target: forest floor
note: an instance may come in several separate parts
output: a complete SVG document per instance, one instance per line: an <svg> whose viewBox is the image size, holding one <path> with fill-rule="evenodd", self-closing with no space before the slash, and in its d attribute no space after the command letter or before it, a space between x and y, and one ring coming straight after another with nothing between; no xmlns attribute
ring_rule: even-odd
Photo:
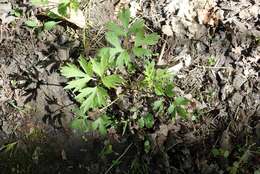
<svg viewBox="0 0 260 174"><path fill-rule="evenodd" d="M147 134L152 143L152 149L148 154L144 151L143 138L127 131L123 136L114 132L109 132L107 137L100 137L96 132L76 133L70 129L69 124L74 115L71 110L77 105L70 94L64 90L66 79L60 75L60 66L69 61L75 62L81 54L91 55L104 44L104 26L106 22L115 18L115 12L119 7L129 5L128 1L114 2L97 0L82 2L81 7L89 24L87 32L68 22L61 22L53 30L38 32L23 24L32 16L41 21L47 18L38 14L38 9L33 8L27 1L0 1L0 77L0 172L5 174L12 173L88 173L92 174L109 173L145 173L167 173L171 174L198 173L204 174L223 173L260 174L260 13L260 3L256 0L209 1L189 0L178 1L162 0L156 1L152 0L130 1L131 9L137 9L136 16L144 18L147 26L161 35L160 41L154 48L160 55L154 59L160 61L160 65L170 68L176 73L174 80L176 90L193 101L196 112L189 120L159 125ZM13 15L15 10L21 11L21 15ZM84 46L83 40L87 42L87 50Z"/></svg>

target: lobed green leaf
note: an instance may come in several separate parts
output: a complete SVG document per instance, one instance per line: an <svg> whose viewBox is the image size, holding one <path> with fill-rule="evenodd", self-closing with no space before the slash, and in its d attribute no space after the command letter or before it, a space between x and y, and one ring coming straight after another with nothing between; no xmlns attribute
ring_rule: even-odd
<svg viewBox="0 0 260 174"><path fill-rule="evenodd" d="M68 78L75 77L73 78L80 77L84 77L87 75L79 69L76 65L72 64L67 64L67 65L62 67L61 70L61 74L66 77Z"/></svg>
<svg viewBox="0 0 260 174"><path fill-rule="evenodd" d="M117 75L108 75L110 76L106 76L102 78L102 82L106 87L110 89L111 88L116 88L121 84L122 84L124 80L123 80L121 76Z"/></svg>

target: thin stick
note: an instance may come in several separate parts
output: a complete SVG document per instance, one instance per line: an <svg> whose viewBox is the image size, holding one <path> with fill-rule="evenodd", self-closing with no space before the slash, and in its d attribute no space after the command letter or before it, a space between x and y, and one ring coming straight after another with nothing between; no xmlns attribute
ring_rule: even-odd
<svg viewBox="0 0 260 174"><path fill-rule="evenodd" d="M214 67L208 66L204 66L194 65L197 67L201 68L214 69L232 69L232 67Z"/></svg>
<svg viewBox="0 0 260 174"><path fill-rule="evenodd" d="M118 163L119 159L120 161L121 159L128 151L133 144L134 143L129 144L128 146L124 151L116 160ZM117 163L113 163L106 171L105 174L109 174L108 173L116 164Z"/></svg>
<svg viewBox="0 0 260 174"><path fill-rule="evenodd" d="M162 64L162 60L165 50L166 45L166 41L165 41L162 47L160 55L158 61L157 65L161 65Z"/></svg>
<svg viewBox="0 0 260 174"><path fill-rule="evenodd" d="M101 113L106 109L115 103L119 98L120 97L117 98L110 103L106 106L100 109L99 112Z"/></svg>

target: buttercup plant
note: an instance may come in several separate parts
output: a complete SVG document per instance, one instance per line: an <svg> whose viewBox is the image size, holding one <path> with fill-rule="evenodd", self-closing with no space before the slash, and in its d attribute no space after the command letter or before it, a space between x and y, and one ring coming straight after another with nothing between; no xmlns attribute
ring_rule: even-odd
<svg viewBox="0 0 260 174"><path fill-rule="evenodd" d="M61 74L70 80L65 88L73 91L76 95L75 99L80 103L80 110L82 114L73 121L73 128L83 127L87 130L97 130L102 134L106 134L106 129L113 125L113 120L107 115L106 110L110 107L117 104L115 101L125 92L123 90L122 94L117 92L117 88L126 89L132 89L135 84L140 91L140 92L153 94L154 98L160 99L162 101L154 104L154 108L163 108L164 103L170 105L170 109L168 109L170 114L174 112L178 113L179 108L183 108L176 104L171 106L168 102L163 101L169 98L171 102L174 99L172 75L165 69L160 69L156 68L155 62L150 60L154 54L148 47L154 45L159 41L159 35L155 33L147 34L145 30L144 20L140 19L131 22L129 9L123 9L118 15L119 22L109 22L107 25L107 32L105 33L105 37L110 46L106 47L100 49L95 57L86 59L82 56L80 57L78 62L79 66L69 63L61 68ZM152 113L147 113L145 117L140 117L137 121L140 128L145 128L152 129L154 122L154 118ZM132 80L137 70L142 71L141 75L143 80L134 82ZM93 118L91 123L86 121L93 112L97 113L97 117ZM120 125L120 120L116 122ZM111 100L116 97L117 99Z"/></svg>

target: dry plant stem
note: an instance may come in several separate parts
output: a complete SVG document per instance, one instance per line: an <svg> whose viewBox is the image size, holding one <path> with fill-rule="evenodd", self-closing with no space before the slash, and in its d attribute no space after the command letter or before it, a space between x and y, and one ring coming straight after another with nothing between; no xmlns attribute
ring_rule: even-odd
<svg viewBox="0 0 260 174"><path fill-rule="evenodd" d="M230 67L214 67L208 66L204 66L194 65L197 67L201 68L214 69L233 69Z"/></svg>
<svg viewBox="0 0 260 174"><path fill-rule="evenodd" d="M162 60L165 50L166 45L166 41L164 41L164 43L162 47L160 55L158 61L157 65L161 65L163 62L163 60Z"/></svg>
<svg viewBox="0 0 260 174"><path fill-rule="evenodd" d="M117 98L110 103L106 106L100 109L99 112L101 113L105 111L105 109L106 109L115 103L119 98L120 97Z"/></svg>
<svg viewBox="0 0 260 174"><path fill-rule="evenodd" d="M132 142L131 144L129 144L122 154L114 161L120 161L120 160L128 151L133 144ZM106 170L105 174L108 174L111 169L115 166L115 163L114 163Z"/></svg>

